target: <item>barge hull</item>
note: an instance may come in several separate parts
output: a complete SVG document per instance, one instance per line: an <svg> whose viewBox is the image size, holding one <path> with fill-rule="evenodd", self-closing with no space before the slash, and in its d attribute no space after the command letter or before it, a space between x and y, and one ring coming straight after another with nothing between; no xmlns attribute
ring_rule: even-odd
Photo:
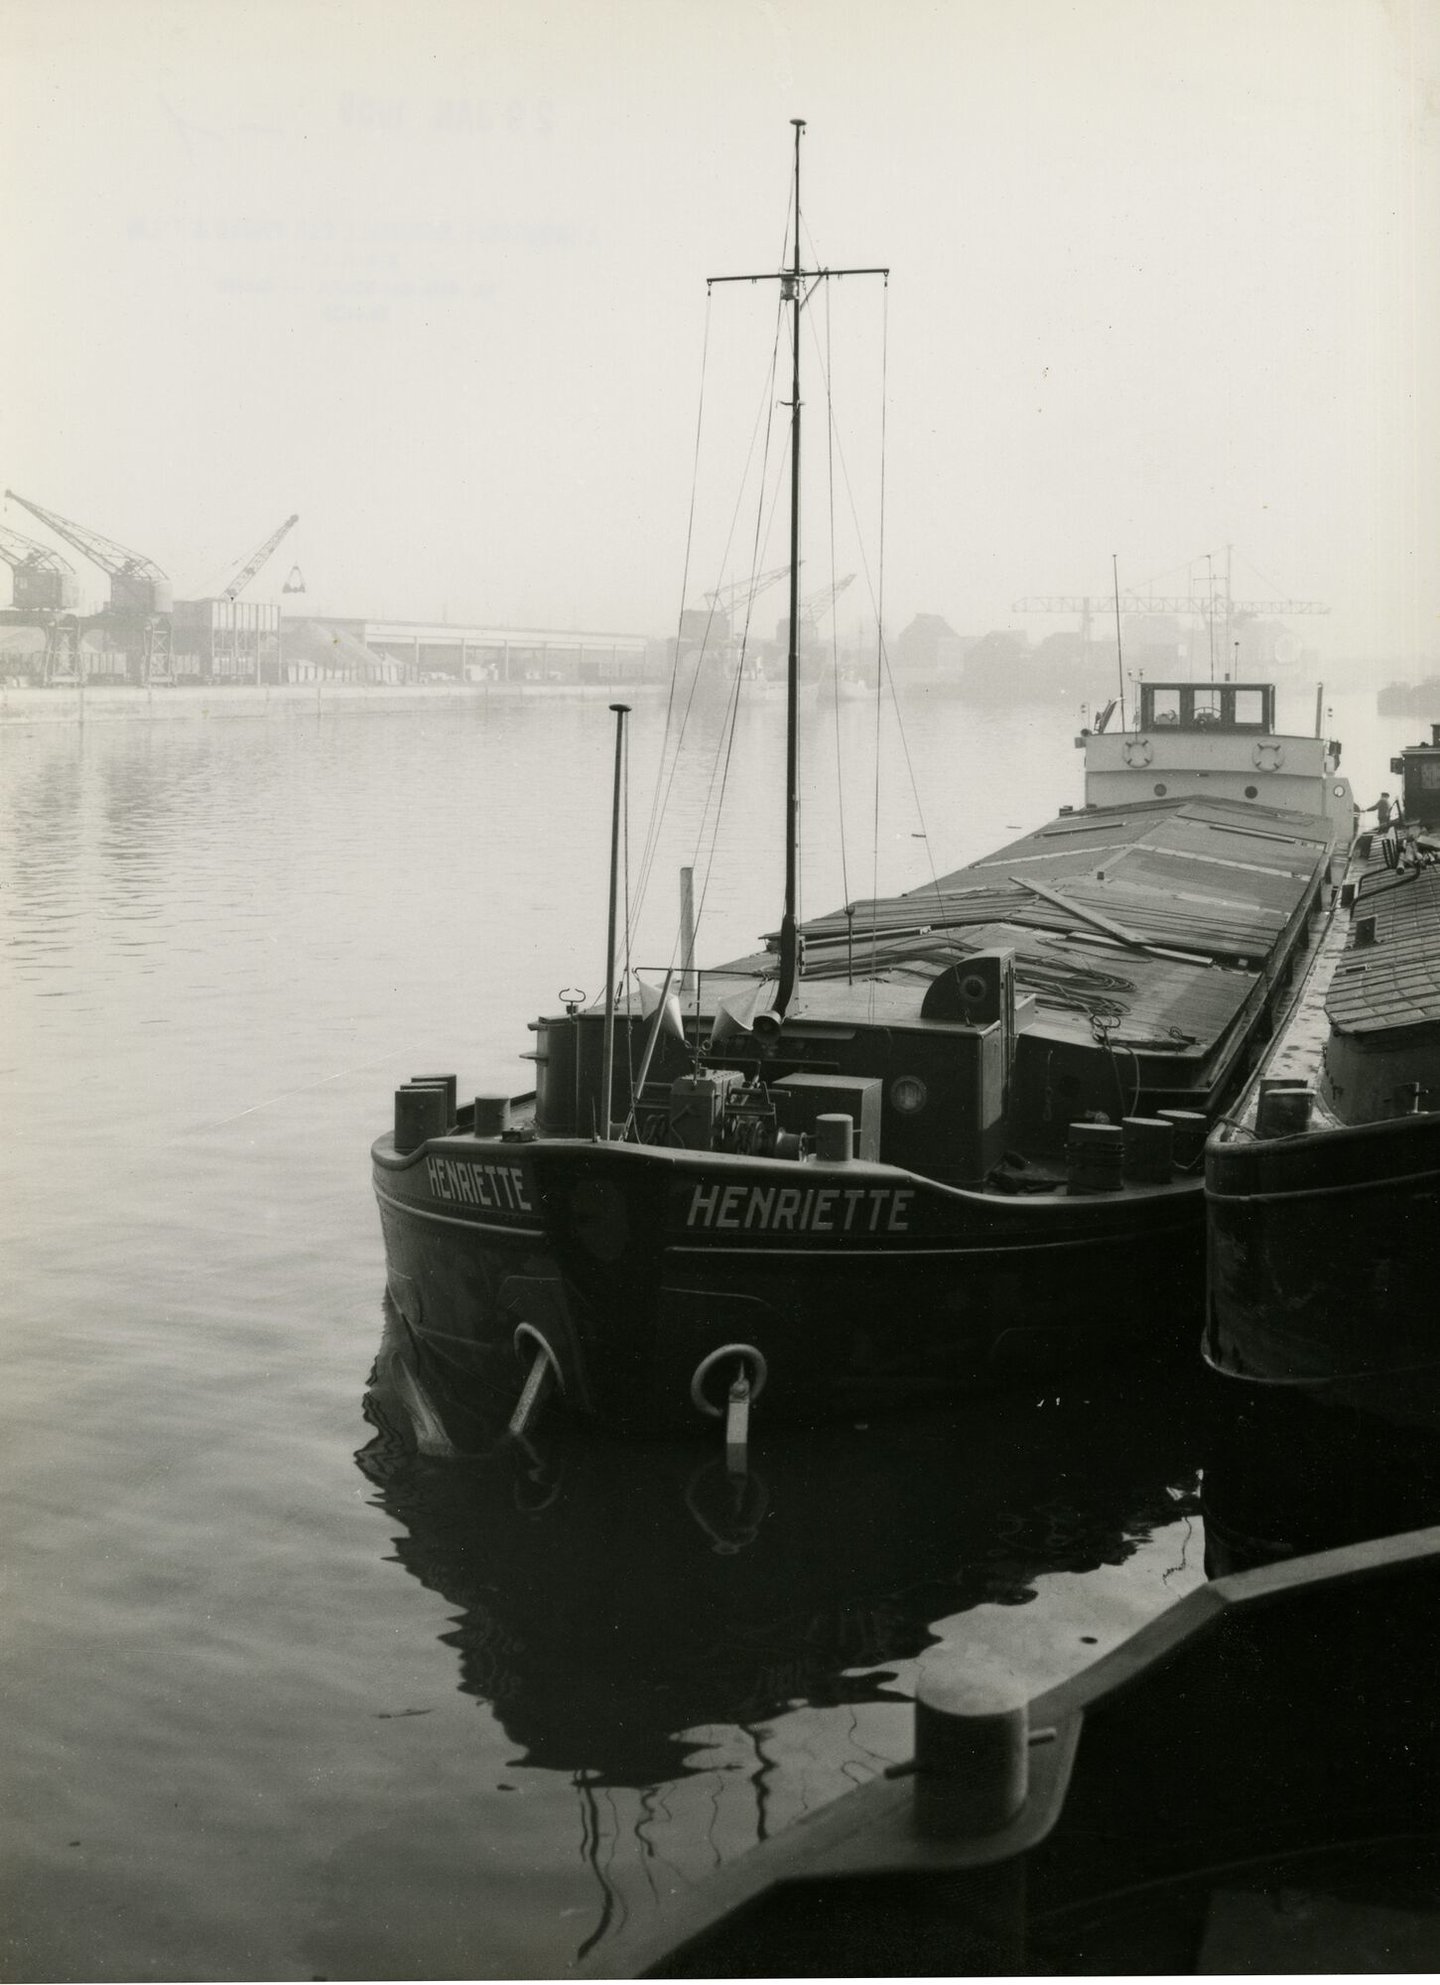
<svg viewBox="0 0 1440 1985"><path fill-rule="evenodd" d="M779 1161L685 1160L631 1147L564 1140L509 1144L465 1137L439 1140L404 1156L382 1139L373 1154L392 1300L419 1341L471 1376L500 1412L513 1408L536 1336L550 1349L567 1405L629 1431L695 1431L703 1420L691 1387L701 1363L728 1344L751 1347L765 1361L764 1393L756 1408L766 1420L816 1420L1088 1369L1111 1359L1192 1344L1201 1320L1204 1214L1199 1180L1088 1196L1053 1192L1012 1199L944 1187L886 1165L797 1166ZM462 1179L490 1181L507 1169L514 1203L480 1208L459 1199ZM722 1359L700 1386L711 1405L722 1402L734 1365Z"/></svg>

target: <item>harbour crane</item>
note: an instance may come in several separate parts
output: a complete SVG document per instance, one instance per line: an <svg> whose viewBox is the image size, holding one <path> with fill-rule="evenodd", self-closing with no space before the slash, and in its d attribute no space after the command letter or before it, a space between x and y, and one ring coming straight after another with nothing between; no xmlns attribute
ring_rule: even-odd
<svg viewBox="0 0 1440 1985"><path fill-rule="evenodd" d="M46 630L42 678L47 683L78 673L78 624L74 611L79 591L73 568L61 553L0 525L0 559L12 569L12 613L16 620L38 621Z"/></svg>
<svg viewBox="0 0 1440 1985"><path fill-rule="evenodd" d="M738 609L749 604L763 591L781 579L788 576L790 568L787 563L703 595L707 605L718 615L728 618Z"/></svg>
<svg viewBox="0 0 1440 1985"><path fill-rule="evenodd" d="M830 585L811 595L802 602L799 612L799 621L802 628L813 631L825 617L856 576L852 573L837 580Z"/></svg>
<svg viewBox="0 0 1440 1985"><path fill-rule="evenodd" d="M170 580L155 561L37 504L7 488L6 499L18 503L110 577L109 619L118 625L126 655L137 655L142 682L170 678L172 590Z"/></svg>
<svg viewBox="0 0 1440 1985"><path fill-rule="evenodd" d="M285 520L257 549L224 591L222 597L228 601L233 601L257 574L299 519L297 512ZM303 591L303 580L298 587L291 583L298 570L297 566L285 583L285 591Z"/></svg>
<svg viewBox="0 0 1440 1985"><path fill-rule="evenodd" d="M73 568L61 554L6 527L0 526L0 560L11 567L13 575L13 605L16 610L59 611L74 608L78 592Z"/></svg>
<svg viewBox="0 0 1440 1985"><path fill-rule="evenodd" d="M1231 592L1230 549L1227 545L1223 585L1213 573L1205 590L1181 595L1140 595L1132 591L1117 593L1114 589L1090 595L1029 596L1013 603L1012 611L1030 613L1062 612L1079 614L1081 642L1088 650L1095 616L1172 614L1197 616L1205 625L1210 641L1212 675L1215 663L1214 647L1217 623L1224 627L1225 666L1228 671L1232 625L1255 619L1329 614L1328 605L1309 599L1235 600Z"/></svg>

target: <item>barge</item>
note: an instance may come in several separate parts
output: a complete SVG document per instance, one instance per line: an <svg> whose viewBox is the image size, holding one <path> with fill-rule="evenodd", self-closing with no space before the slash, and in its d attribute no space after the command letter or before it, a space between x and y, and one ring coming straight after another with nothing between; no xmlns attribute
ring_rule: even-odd
<svg viewBox="0 0 1440 1985"><path fill-rule="evenodd" d="M616 857L625 705L618 709L607 991L595 1008L573 1000L534 1022L535 1093L460 1101L455 1076L423 1077L397 1091L393 1127L372 1148L391 1299L415 1338L461 1367L521 1431L548 1391L584 1416L629 1432L672 1433L718 1417L741 1436L752 1404L770 1419L821 1419L1079 1369L1112 1357L1192 1347L1201 1325L1204 1270L1203 1143L1280 1016L1353 830L1354 802L1317 714L1315 736L1280 733L1272 684L1142 683L1132 724L1111 705L1085 734L1085 800L992 854L895 898L849 904L806 922L799 913L801 309L839 271L802 266L797 121L791 263L774 274L792 331L790 617L786 682L785 887L779 926L758 953L696 974L682 1004L672 968L658 984L623 982L616 965Z"/></svg>
<svg viewBox="0 0 1440 1985"><path fill-rule="evenodd" d="M464 1370L508 1413L535 1363L573 1409L632 1431L673 1432L720 1411L737 1365L767 1416L817 1418L1079 1368L1112 1356L1193 1344L1204 1319L1204 1136L1243 1089L1331 912L1332 866L1348 847L1354 804L1326 740L1277 733L1269 685L1143 685L1135 728L1084 735L1087 802L932 885L805 924L805 969L783 1004L773 951L702 972L677 1035L657 1028L655 996L618 1001L606 1109L606 1015L596 1008L543 1015L536 1024L536 1093L458 1105L455 1078L422 1079L397 1091L395 1125L372 1149L391 1298L417 1338Z"/></svg>
<svg viewBox="0 0 1440 1985"><path fill-rule="evenodd" d="M1440 1270L1440 724L1428 740L1405 749L1393 765L1403 778L1401 811L1381 832L1360 836L1342 891L1344 907L1314 959L1289 1024L1280 1031L1231 1120L1217 1125L1206 1156L1210 1293L1203 1349L1215 1369L1253 1383L1295 1387L1391 1418L1433 1426L1440 1418L1440 1341L1431 1304Z"/></svg>

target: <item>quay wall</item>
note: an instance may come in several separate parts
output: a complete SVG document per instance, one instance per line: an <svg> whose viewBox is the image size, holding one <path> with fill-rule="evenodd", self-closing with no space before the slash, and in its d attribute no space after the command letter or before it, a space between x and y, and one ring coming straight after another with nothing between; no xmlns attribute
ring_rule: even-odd
<svg viewBox="0 0 1440 1985"><path fill-rule="evenodd" d="M371 685L332 683L265 685L108 686L0 686L0 724L81 723L127 721L207 721L240 718L283 718L359 712L374 715L431 710L456 704L469 706L563 699L638 702L667 694L666 683L574 683L526 682L461 684Z"/></svg>

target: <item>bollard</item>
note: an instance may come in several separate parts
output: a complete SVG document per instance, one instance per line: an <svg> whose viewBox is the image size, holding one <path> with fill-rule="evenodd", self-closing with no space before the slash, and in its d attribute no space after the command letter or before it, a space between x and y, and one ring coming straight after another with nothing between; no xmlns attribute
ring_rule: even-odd
<svg viewBox="0 0 1440 1985"><path fill-rule="evenodd" d="M1123 1174L1123 1131L1119 1125L1074 1122L1069 1125L1067 1136L1067 1191L1073 1193L1115 1191L1121 1189Z"/></svg>
<svg viewBox="0 0 1440 1985"><path fill-rule="evenodd" d="M1283 1079L1262 1079L1256 1114L1255 1135L1262 1139L1299 1134L1308 1130L1314 1100L1314 1091L1302 1081Z"/></svg>
<svg viewBox="0 0 1440 1985"><path fill-rule="evenodd" d="M457 1077L453 1074L446 1075L425 1075L410 1078L410 1086L442 1087L446 1098L446 1130L455 1124L457 1111Z"/></svg>
<svg viewBox="0 0 1440 1985"><path fill-rule="evenodd" d="M407 1153L418 1148L429 1139L444 1136L448 1128L446 1092L438 1084L405 1084L395 1091L394 1145L397 1153Z"/></svg>
<svg viewBox="0 0 1440 1985"><path fill-rule="evenodd" d="M477 1095L474 1099L474 1115L473 1134L477 1137L498 1138L510 1129L510 1098L506 1095Z"/></svg>
<svg viewBox="0 0 1440 1985"><path fill-rule="evenodd" d="M953 1653L944 1662L934 1661L922 1667L915 1700L914 1737L915 1781L914 1813L917 1830L931 1838L966 1838L994 1832L1008 1824L1023 1807L1028 1791L1028 1704L1024 1693L1010 1680L964 1670Z"/></svg>
<svg viewBox="0 0 1440 1985"><path fill-rule="evenodd" d="M1174 1152L1174 1133L1172 1124L1163 1117L1136 1117L1122 1118L1122 1170L1124 1178L1137 1183L1168 1183L1172 1175Z"/></svg>
<svg viewBox="0 0 1440 1985"><path fill-rule="evenodd" d="M1172 1125L1174 1163L1178 1166L1187 1169L1202 1160L1210 1123L1202 1112L1180 1109L1160 1109L1156 1115Z"/></svg>
<svg viewBox="0 0 1440 1985"><path fill-rule="evenodd" d="M821 1163L845 1163L851 1160L853 1153L853 1118L847 1113L828 1113L819 1115L815 1118L815 1157Z"/></svg>

